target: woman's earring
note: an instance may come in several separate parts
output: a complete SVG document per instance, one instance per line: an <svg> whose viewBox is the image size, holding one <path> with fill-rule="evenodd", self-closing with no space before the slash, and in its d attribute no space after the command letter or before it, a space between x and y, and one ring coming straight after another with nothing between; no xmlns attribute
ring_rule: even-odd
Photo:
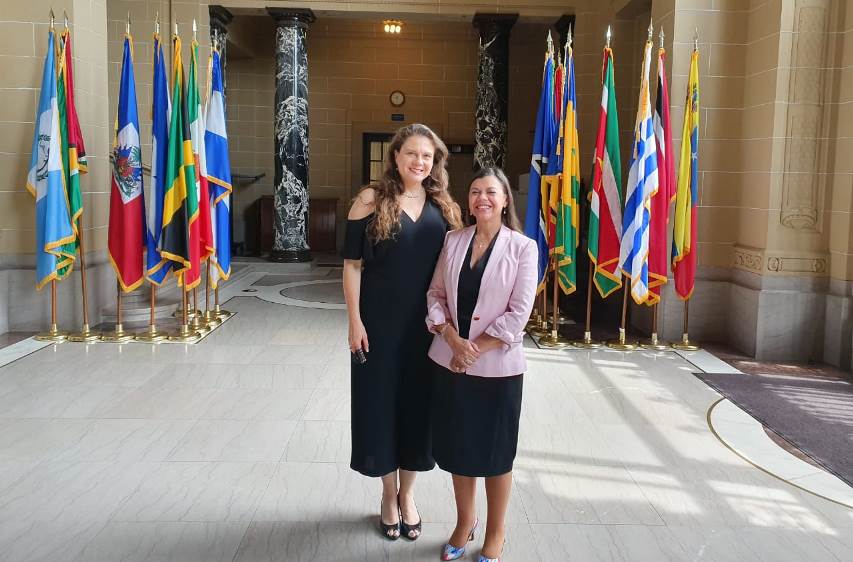
<svg viewBox="0 0 853 562"><path fill-rule="evenodd" d="M507 209L506 211L506 207L503 207L502 210L502 215L506 215Z"/></svg>

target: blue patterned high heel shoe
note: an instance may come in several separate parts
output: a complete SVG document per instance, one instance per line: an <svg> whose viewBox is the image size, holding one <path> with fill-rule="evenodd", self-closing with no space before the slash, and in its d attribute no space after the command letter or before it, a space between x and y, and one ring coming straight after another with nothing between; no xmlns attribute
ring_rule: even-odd
<svg viewBox="0 0 853 562"><path fill-rule="evenodd" d="M501 557L499 556L495 558L489 558L485 556L481 553L478 558L478 562L501 562ZM502 549L500 550L503 550L503 546Z"/></svg>
<svg viewBox="0 0 853 562"><path fill-rule="evenodd" d="M448 542L444 545L441 557L441 560L448 561L456 560L464 556L466 550L467 542L473 541L475 536L475 531L480 520L476 519L469 534L466 544L461 547L455 547Z"/></svg>

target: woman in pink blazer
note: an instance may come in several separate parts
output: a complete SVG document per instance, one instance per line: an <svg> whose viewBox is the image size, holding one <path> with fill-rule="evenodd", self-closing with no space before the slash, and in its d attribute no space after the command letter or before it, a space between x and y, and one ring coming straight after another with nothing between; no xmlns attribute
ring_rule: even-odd
<svg viewBox="0 0 853 562"><path fill-rule="evenodd" d="M428 313L427 324L434 337L428 356L437 364L433 404L433 456L440 467L452 474L457 506L457 525L442 553L441 560L456 560L464 555L467 542L473 539L477 521L475 510L476 477L485 477L488 508L486 531L479 562L499 560L505 536L505 517L510 495L512 466L516 453L522 394L522 379L526 364L522 342L524 328L530 315L535 297L537 280L537 251L535 242L521 234L508 180L499 168L485 168L476 175L469 189L468 205L476 224L447 234L427 296Z"/></svg>

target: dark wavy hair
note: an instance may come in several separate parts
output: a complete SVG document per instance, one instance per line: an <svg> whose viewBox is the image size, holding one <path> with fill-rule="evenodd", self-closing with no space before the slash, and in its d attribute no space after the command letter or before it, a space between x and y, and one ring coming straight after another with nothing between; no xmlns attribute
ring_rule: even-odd
<svg viewBox="0 0 853 562"><path fill-rule="evenodd" d="M427 195L440 209L445 219L452 229L462 228L461 210L448 191L449 178L447 168L448 149L442 140L427 126L420 124L410 124L398 130L391 141L384 159L384 167L382 175L379 180L367 186L375 190L375 215L367 230L368 235L374 242L392 238L399 228L401 212L397 197L404 192L404 187L396 165L396 155L408 139L414 136L422 136L430 140L435 148L432 168L429 175L421 182Z"/></svg>
<svg viewBox="0 0 853 562"><path fill-rule="evenodd" d="M479 169L472 178L469 184L469 190L474 181L488 177L492 177L496 178L502 187L507 198L507 206L501 216L503 224L509 228L518 232L522 232L522 227L516 211L512 190L510 186L508 178L501 168L497 167L485 167ZM472 225L476 221L472 213L471 218Z"/></svg>

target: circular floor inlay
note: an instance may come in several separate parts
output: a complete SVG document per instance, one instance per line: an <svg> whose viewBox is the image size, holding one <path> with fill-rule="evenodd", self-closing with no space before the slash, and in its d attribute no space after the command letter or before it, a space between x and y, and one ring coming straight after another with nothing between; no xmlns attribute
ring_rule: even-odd
<svg viewBox="0 0 853 562"><path fill-rule="evenodd" d="M345 304L342 288L342 283L337 280L330 283L307 285L299 285L291 286L280 291L283 296L293 299L309 302L314 302L340 304Z"/></svg>

